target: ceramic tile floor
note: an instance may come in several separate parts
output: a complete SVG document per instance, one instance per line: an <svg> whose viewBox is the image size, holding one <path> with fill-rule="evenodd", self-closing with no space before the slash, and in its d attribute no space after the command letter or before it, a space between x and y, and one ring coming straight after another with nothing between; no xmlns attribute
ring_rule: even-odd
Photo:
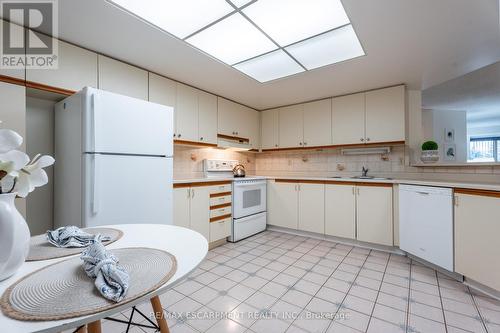
<svg viewBox="0 0 500 333"><path fill-rule="evenodd" d="M168 311L168 321L172 333L196 332L221 333L228 332L273 333L360 332L379 333L419 332L431 333L500 332L500 302L473 292L467 287L439 273L405 257L397 255L277 232L267 231L235 244L229 243L210 251L205 262L183 282L161 297L164 308ZM125 331L125 326L109 321L103 321L103 333L120 333ZM130 332L141 333L155 331L134 327ZM139 308L147 314L151 311L149 304L144 304ZM126 318L128 312L118 316Z"/></svg>

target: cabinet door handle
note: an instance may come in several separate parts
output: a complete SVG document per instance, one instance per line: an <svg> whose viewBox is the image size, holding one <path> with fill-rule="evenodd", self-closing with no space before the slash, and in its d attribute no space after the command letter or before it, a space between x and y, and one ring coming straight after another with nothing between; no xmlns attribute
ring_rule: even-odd
<svg viewBox="0 0 500 333"><path fill-rule="evenodd" d="M302 146L304 144L302 142L298 142L300 143L298 144Z"/></svg>
<svg viewBox="0 0 500 333"><path fill-rule="evenodd" d="M307 145L307 142L304 142L304 145Z"/></svg>
<svg viewBox="0 0 500 333"><path fill-rule="evenodd" d="M454 205L458 207L459 205L459 199L457 195L455 195L454 198Z"/></svg>
<svg viewBox="0 0 500 333"><path fill-rule="evenodd" d="M195 195L195 193L194 189L191 189L192 197L193 199Z"/></svg>
<svg viewBox="0 0 500 333"><path fill-rule="evenodd" d="M181 136L181 134L176 135L180 138Z"/></svg>
<svg viewBox="0 0 500 333"><path fill-rule="evenodd" d="M360 141L363 142L364 142L364 138L361 138Z"/></svg>
<svg viewBox="0 0 500 333"><path fill-rule="evenodd" d="M352 187L352 194L355 195L355 187Z"/></svg>
<svg viewBox="0 0 500 333"><path fill-rule="evenodd" d="M275 144L275 147L278 147L278 144Z"/></svg>
<svg viewBox="0 0 500 333"><path fill-rule="evenodd" d="M202 137L200 137L200 141L203 141L204 138Z"/></svg>
<svg viewBox="0 0 500 333"><path fill-rule="evenodd" d="M366 141L370 141L370 138L366 138Z"/></svg>

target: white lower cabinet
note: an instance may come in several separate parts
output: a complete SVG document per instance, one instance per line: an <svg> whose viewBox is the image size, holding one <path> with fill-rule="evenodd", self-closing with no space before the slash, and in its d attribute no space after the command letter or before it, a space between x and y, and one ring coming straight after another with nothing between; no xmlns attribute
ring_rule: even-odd
<svg viewBox="0 0 500 333"><path fill-rule="evenodd" d="M173 193L174 208L173 211L173 224L181 227L190 228L190 209L191 187L185 188L174 188Z"/></svg>
<svg viewBox="0 0 500 333"><path fill-rule="evenodd" d="M271 225L293 229L298 229L298 206L297 183L288 183L276 182L273 180L269 180L267 188L267 196L268 200L267 204L268 214L268 224Z"/></svg>
<svg viewBox="0 0 500 333"><path fill-rule="evenodd" d="M323 234L325 231L325 184L298 183L298 229L304 231L319 233Z"/></svg>
<svg viewBox="0 0 500 333"><path fill-rule="evenodd" d="M210 215L210 187L192 187L191 190L190 217L190 227L191 229L200 233L208 240L210 240L210 229L209 225Z"/></svg>
<svg viewBox="0 0 500 333"><path fill-rule="evenodd" d="M231 232L231 227L232 217L213 222L210 222L210 242L218 241L227 237L230 236Z"/></svg>
<svg viewBox="0 0 500 333"><path fill-rule="evenodd" d="M500 192L495 192L483 193L473 193L473 191L466 191L471 193L455 193L455 271L473 280L496 290L500 290L500 246L498 240L500 233L500 223L498 223L498 216L500 216Z"/></svg>
<svg viewBox="0 0 500 333"><path fill-rule="evenodd" d="M269 180L267 188L268 220L269 225L351 239L382 245L393 246L393 193L392 184L375 184L359 185L344 183L301 182L300 180Z"/></svg>
<svg viewBox="0 0 500 333"><path fill-rule="evenodd" d="M231 191L231 183L211 186L196 186L194 182L193 184L181 185L173 190L174 204L174 209L173 213L174 219L174 225L188 228L200 233L210 242L224 239L230 235L231 229L231 194L221 196L220 193L224 194Z"/></svg>
<svg viewBox="0 0 500 333"><path fill-rule="evenodd" d="M356 238L356 198L355 193L356 187L353 185L333 185L327 184L325 187L325 234L333 236L354 239Z"/></svg>
<svg viewBox="0 0 500 333"><path fill-rule="evenodd" d="M357 196L357 240L389 246L393 246L393 208L392 203L393 197L392 195L393 191L392 186L388 187L378 186L356 186Z"/></svg>

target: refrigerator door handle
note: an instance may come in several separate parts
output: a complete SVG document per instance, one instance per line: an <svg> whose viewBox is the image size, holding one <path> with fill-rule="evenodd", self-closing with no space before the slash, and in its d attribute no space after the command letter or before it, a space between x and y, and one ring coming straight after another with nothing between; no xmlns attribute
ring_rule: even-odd
<svg viewBox="0 0 500 333"><path fill-rule="evenodd" d="M96 151L97 141L97 126L96 109L98 105L98 102L99 96L95 93L91 95L91 108L92 128L92 145L94 153Z"/></svg>
<svg viewBox="0 0 500 333"><path fill-rule="evenodd" d="M92 212L94 215L98 214L99 208L99 185L100 181L99 176L99 158L100 158L99 154L93 154L93 159L92 180Z"/></svg>

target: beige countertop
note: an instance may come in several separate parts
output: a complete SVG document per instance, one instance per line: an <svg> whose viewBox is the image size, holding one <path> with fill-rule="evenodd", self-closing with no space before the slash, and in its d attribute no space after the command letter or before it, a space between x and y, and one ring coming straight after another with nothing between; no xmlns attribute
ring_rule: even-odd
<svg viewBox="0 0 500 333"><path fill-rule="evenodd" d="M295 176L254 176L250 175L246 178L255 177L261 177L269 179L298 180L321 181L351 182L368 183L380 183L403 184L429 186L473 189L495 191L500 191L500 183L485 183L456 181L443 181L418 179L406 179L402 178L392 179L357 179L346 177L339 178L329 177L317 177ZM235 179L232 177L210 178L200 177L198 178L182 178L174 179L174 184L206 182L231 181Z"/></svg>

